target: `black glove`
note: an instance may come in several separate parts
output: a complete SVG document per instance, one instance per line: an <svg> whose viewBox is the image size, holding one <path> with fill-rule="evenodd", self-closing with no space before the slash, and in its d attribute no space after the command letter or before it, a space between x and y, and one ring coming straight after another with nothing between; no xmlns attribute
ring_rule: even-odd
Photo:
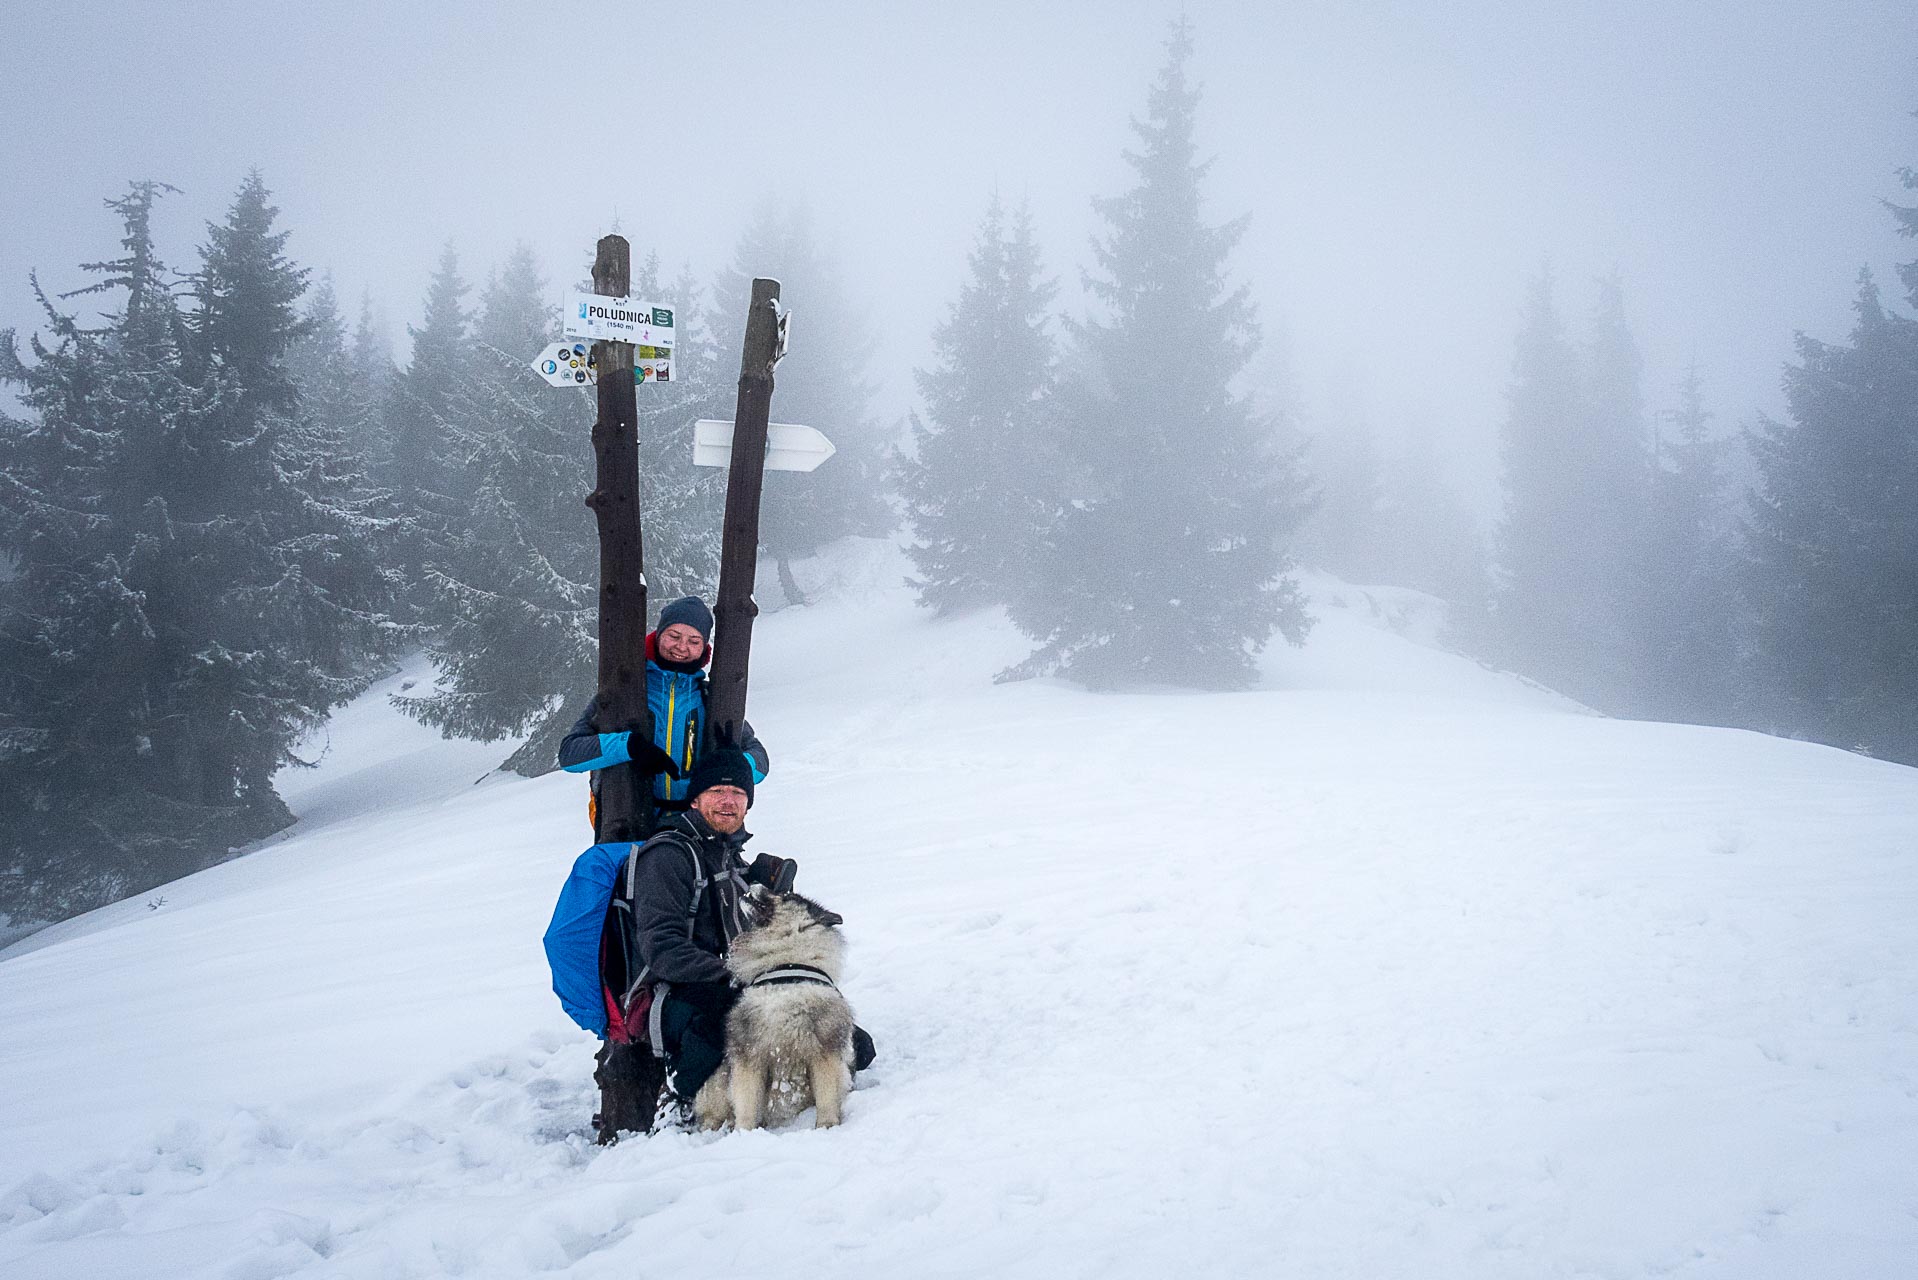
<svg viewBox="0 0 1918 1280"><path fill-rule="evenodd" d="M775 894L792 893L798 865L795 860L780 857L768 853L758 855L745 872L743 877L748 884L763 884Z"/></svg>
<svg viewBox="0 0 1918 1280"><path fill-rule="evenodd" d="M639 737L636 732L629 740L629 751L633 764L643 773L648 775L665 774L674 779L682 779L685 775L677 761L654 742L646 742L637 750L633 750L630 744Z"/></svg>

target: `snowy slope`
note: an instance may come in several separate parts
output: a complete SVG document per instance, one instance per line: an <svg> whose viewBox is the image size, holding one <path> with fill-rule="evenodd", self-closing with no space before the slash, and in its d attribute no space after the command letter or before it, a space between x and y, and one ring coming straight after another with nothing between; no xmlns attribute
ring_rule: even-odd
<svg viewBox="0 0 1918 1280"><path fill-rule="evenodd" d="M559 883L586 838L578 778L474 780L505 748L443 743L368 699L337 718L321 768L287 781L300 826L260 853L27 940L0 959L0 1276L852 1276L1883 1277L1913 1274L1918 1242L1918 771L1746 733L1609 720L1429 646L1429 608L1415 596L1312 583L1322 621L1309 647L1269 654L1265 687L1248 693L1090 695L1055 682L989 683L1025 646L996 615L934 623L911 608L895 551L875 543L799 569L823 603L767 615L756 634L753 717L775 760L752 821L760 846L800 858L802 887L847 916L854 971L846 988L882 1048L841 1128L589 1144L591 1046L549 996L538 939Z"/></svg>

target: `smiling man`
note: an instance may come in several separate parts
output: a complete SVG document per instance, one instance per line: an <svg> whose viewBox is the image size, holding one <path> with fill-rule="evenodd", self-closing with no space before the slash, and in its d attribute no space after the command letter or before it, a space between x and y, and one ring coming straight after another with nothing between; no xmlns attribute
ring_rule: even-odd
<svg viewBox="0 0 1918 1280"><path fill-rule="evenodd" d="M714 753L696 764L689 779L688 809L670 814L636 857L629 882L633 929L643 971L655 985L655 1052L664 1059L669 1082L680 1099L690 1099L720 1062L723 1053L725 1017L738 993L723 957L743 925L739 903L746 886L747 867L740 853L750 835L743 827L755 780L745 761L737 754Z"/></svg>
<svg viewBox="0 0 1918 1280"><path fill-rule="evenodd" d="M595 845L582 854L562 891L544 940L557 994L576 1023L602 1037L595 1077L601 1088L601 1111L595 1122L601 1143L614 1141L619 1133L651 1131L662 1087L670 1083L674 1099L688 1100L722 1060L726 1015L738 994L723 958L741 928L740 902L750 872L739 853L750 836L743 828L754 785L753 770L740 752L710 752L691 770L687 807L666 815L659 830L641 845Z"/></svg>
<svg viewBox="0 0 1918 1280"><path fill-rule="evenodd" d="M600 771L611 768L637 768L650 782L658 821L687 807L691 769L715 748L705 732L708 693L705 669L710 660L713 613L699 597L689 596L673 602L660 611L657 628L646 637L646 686L653 724L652 741L645 741L642 725L602 725L597 695L591 700L558 750L558 766L570 772L591 772L595 837L599 837L596 802ZM769 771L769 755L748 724L742 725L744 741L734 744L743 755L756 785Z"/></svg>

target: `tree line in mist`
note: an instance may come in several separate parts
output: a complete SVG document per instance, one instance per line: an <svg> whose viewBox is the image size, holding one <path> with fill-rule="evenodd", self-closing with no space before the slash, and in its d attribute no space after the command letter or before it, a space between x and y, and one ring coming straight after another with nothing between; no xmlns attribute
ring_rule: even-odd
<svg viewBox="0 0 1918 1280"><path fill-rule="evenodd" d="M1548 276L1536 281L1518 333L1503 444L1504 509L1489 544L1428 456L1381 461L1358 433L1308 440L1282 399L1246 375L1260 335L1248 289L1231 284L1230 256L1245 223L1204 221L1189 29L1179 25L1126 155L1133 185L1094 203L1105 224L1084 274L1096 316L1062 318L1026 212L991 200L918 388L921 408L897 439L875 419L868 330L802 214L769 203L755 214L715 280L663 279L656 255L636 269L632 292L679 308L674 380L639 391L647 571L655 603L715 586L724 473L691 467L691 422L730 415L750 278L777 276L804 327L778 373L777 416L826 428L840 450L818 473L768 475L761 537L788 599L804 598L792 562L837 539L911 526L914 591L936 613L1003 606L1035 648L1001 678L1057 674L1098 689L1145 683L1244 688L1271 637L1301 643L1310 625L1294 564L1431 592L1452 602L1454 643L1616 714L1748 725L1918 762L1918 323L1861 282L1856 330L1844 344L1806 340L1785 376L1789 416L1738 437L1713 429L1699 372L1651 412L1618 281L1602 282L1585 324L1567 325ZM528 361L558 335L552 283L523 247L474 283L449 248L433 274L403 367L365 305L348 317L330 285L293 261L264 181L254 173L181 271L164 264L150 222L165 185L140 181L109 203L124 227L118 254L81 267L113 309L91 328L42 291L45 336L0 335L0 371L24 409L0 422L0 907L17 922L57 918L207 865L291 822L271 782L316 725L415 650L430 651L439 679L396 703L451 736L526 739L507 764L538 773L596 672L597 541L590 513L592 393L546 387ZM1890 206L1905 234L1918 234L1918 209ZM1918 262L1902 269L1908 304L1918 308Z"/></svg>

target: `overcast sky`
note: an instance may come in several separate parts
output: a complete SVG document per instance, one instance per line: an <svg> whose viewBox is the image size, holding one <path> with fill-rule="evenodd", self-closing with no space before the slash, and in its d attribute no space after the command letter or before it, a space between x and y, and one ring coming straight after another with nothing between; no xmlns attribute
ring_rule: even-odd
<svg viewBox="0 0 1918 1280"><path fill-rule="evenodd" d="M1177 3L716 3L639 5L117 3L53 6L0 0L0 325L33 326L28 269L55 290L83 282L74 264L112 252L116 226L100 200L142 177L182 187L161 209L163 248L183 267L252 164L264 169L300 262L331 271L348 306L367 290L398 337L416 315L431 264L450 239L475 281L520 238L533 243L557 289L571 280L615 217L636 246L707 277L725 261L753 203L771 191L808 201L881 338L874 370L888 417L903 412L990 189L1029 200L1065 305L1076 310L1095 195L1121 191L1131 176L1121 157ZM1236 3L1191 0L1211 218L1253 215L1234 268L1255 290L1269 333L1283 333L1309 411L1358 404L1382 431L1434 431L1466 481L1485 486L1525 284L1549 255L1567 314L1584 315L1597 274L1620 270L1655 409L1694 356L1721 422L1772 409L1794 329L1841 338L1858 269L1918 257L1877 201L1903 195L1893 170L1918 158L1918 5L1908 0L1691 0ZM803 342L805 298L789 297Z"/></svg>

